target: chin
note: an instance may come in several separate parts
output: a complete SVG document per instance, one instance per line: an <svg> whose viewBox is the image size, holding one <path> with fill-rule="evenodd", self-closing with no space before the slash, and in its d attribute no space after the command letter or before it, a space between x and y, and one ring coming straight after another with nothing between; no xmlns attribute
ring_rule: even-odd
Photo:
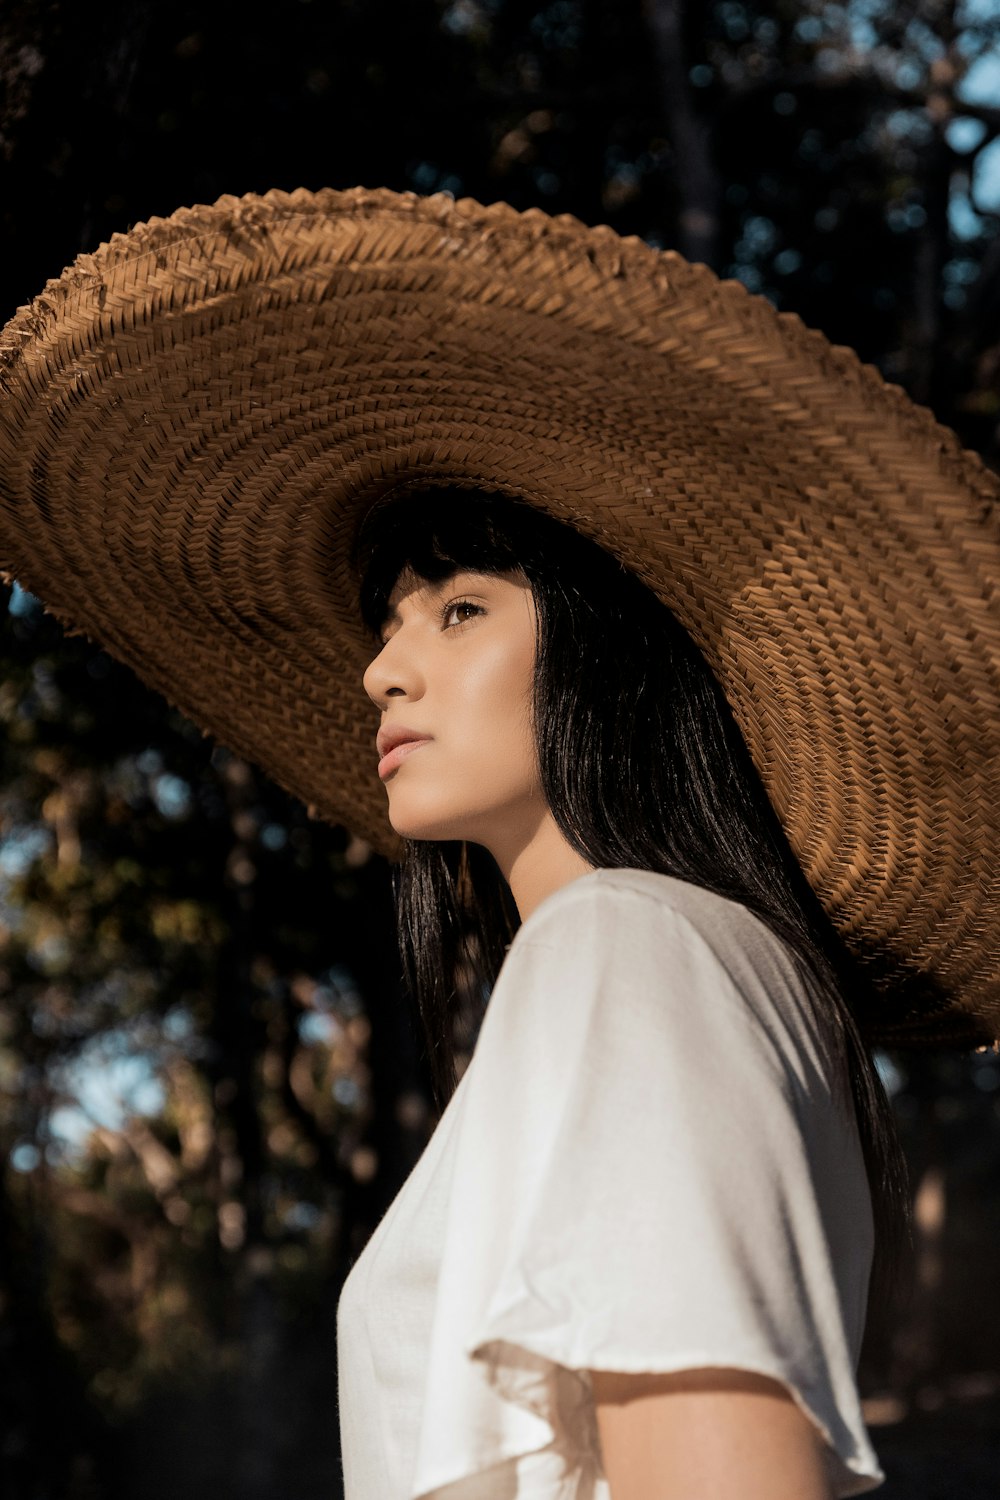
<svg viewBox="0 0 1000 1500"><path fill-rule="evenodd" d="M444 819L425 814L421 815L411 812L396 811L390 807L389 812L389 821L396 834L405 839L431 841L441 841L462 838L463 834L450 831L452 826Z"/></svg>
<svg viewBox="0 0 1000 1500"><path fill-rule="evenodd" d="M481 832L478 839L472 828L473 819L442 810L429 808L419 809L394 806L390 802L389 821L396 834L404 839L439 842L468 840L481 841Z"/></svg>

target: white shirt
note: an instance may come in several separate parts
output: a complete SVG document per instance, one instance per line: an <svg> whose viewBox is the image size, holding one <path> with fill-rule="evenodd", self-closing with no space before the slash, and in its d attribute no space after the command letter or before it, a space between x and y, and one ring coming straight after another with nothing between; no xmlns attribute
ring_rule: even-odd
<svg viewBox="0 0 1000 1500"><path fill-rule="evenodd" d="M473 1055L426 1148L345 1280L338 1308L339 1409L346 1500L412 1500L446 1491L447 1500L608 1500L588 1370L667 1372L702 1366L738 1367L782 1381L822 1433L833 1494L846 1497L874 1489L884 1479L863 1424L856 1379L873 1245L870 1197L849 1092L833 1089L824 1036L786 948L747 908L672 877L633 869L598 869L551 893L519 928L491 994Z"/></svg>

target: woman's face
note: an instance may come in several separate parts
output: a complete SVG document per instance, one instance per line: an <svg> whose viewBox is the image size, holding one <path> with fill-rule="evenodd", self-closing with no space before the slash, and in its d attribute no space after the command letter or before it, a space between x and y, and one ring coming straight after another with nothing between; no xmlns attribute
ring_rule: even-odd
<svg viewBox="0 0 1000 1500"><path fill-rule="evenodd" d="M412 839L467 840L485 845L499 860L514 844L528 840L545 813L531 722L531 700L535 655L536 614L530 587L517 572L496 575L464 570L434 584L404 572L391 594L382 648L364 673L364 690L381 711L379 773L388 793L390 823L399 835ZM414 747L384 751L394 731L403 729L424 737Z"/></svg>

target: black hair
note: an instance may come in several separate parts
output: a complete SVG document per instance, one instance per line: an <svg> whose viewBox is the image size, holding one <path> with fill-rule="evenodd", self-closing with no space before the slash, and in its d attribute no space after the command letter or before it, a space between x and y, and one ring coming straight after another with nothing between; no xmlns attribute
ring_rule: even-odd
<svg viewBox="0 0 1000 1500"><path fill-rule="evenodd" d="M876 995L834 928L796 861L714 673L672 611L610 552L532 504L490 491L439 486L386 499L368 512L355 549L363 621L377 643L393 588L403 572L436 583L461 570L520 574L531 587L538 619L533 712L542 791L557 825L572 848L594 866L665 872L742 903L785 942L816 1004L853 1102L871 1193L876 1241L868 1307L891 1297L910 1225L907 1170L893 1114L864 1030L877 1014ZM393 873L404 978L418 1003L439 1110L457 1085L455 1023L460 994L469 981L484 995L493 985L519 921L507 882L487 849L467 842L407 840L405 856Z"/></svg>

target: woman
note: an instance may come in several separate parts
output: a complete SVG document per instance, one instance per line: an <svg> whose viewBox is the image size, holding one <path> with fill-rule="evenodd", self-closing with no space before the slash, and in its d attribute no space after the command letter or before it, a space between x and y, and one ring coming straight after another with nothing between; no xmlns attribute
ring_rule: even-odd
<svg viewBox="0 0 1000 1500"><path fill-rule="evenodd" d="M408 843L398 874L399 924L411 987L421 1001L441 1103L455 1093L449 1018L457 971L470 966L484 988L502 975L465 1086L428 1154L353 1270L341 1304L341 1394L348 1493L395 1492L415 1462L419 1494L476 1474L498 1493L592 1494L602 1466L614 1496L823 1496L856 1492L880 1472L862 1434L853 1387L871 1252L870 1212L850 1095L855 1096L887 1260L905 1204L891 1115L845 996L864 1012L863 989L790 852L715 679L668 609L609 554L551 518L504 496L442 490L399 499L370 513L363 538L362 612L381 648L365 672L365 689L382 714L378 748L392 826ZM386 1436L377 1414L390 1392L409 1389L425 1403L398 1475L385 1471ZM454 1354L508 1302L499 1330L476 1339L486 1372L455 1371ZM505 1430L488 1383L537 1417L535 1431ZM427 1422L428 1409L470 1405L456 1421ZM530 1227L514 1228L526 1198L535 1202ZM509 1448L517 1478L495 1472ZM487 1200L471 1217L478 1182Z"/></svg>
<svg viewBox="0 0 1000 1500"><path fill-rule="evenodd" d="M897 1145L869 1049L875 1040L969 1044L996 1036L999 691L997 481L945 431L848 354L703 269L563 216L361 188L222 200L137 227L74 265L13 320L0 343L0 563L63 619L94 636L224 743L251 757L314 808L398 858L401 931L411 985L424 1014L443 1115L427 1149L349 1275L339 1309L340 1413L347 1500L438 1495L604 1500L849 1496L880 1483L853 1380L873 1253L880 1286L890 1277L903 1193ZM470 1065L455 1085L449 1013L461 974L491 993Z"/></svg>

